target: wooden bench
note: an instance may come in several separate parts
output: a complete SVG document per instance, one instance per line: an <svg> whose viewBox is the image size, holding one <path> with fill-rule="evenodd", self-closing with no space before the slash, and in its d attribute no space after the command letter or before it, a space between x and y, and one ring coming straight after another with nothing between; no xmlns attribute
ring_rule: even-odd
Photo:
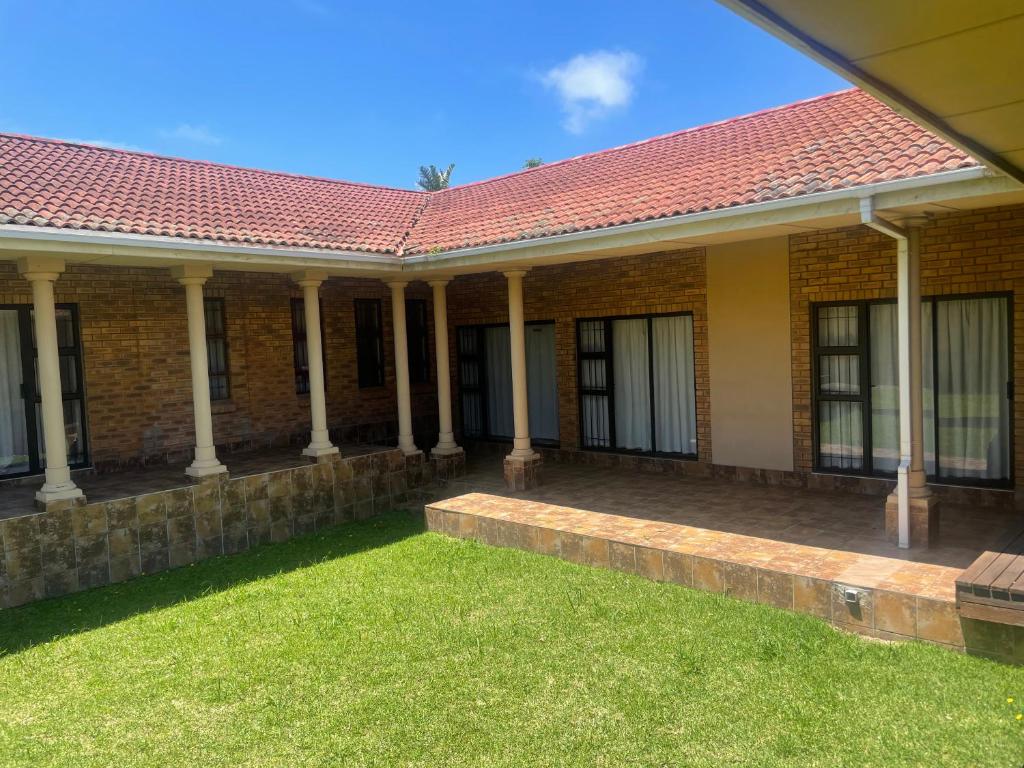
<svg viewBox="0 0 1024 768"><path fill-rule="evenodd" d="M956 582L957 607L962 617L1018 626L1024 626L1024 528L1009 535L995 548L980 555L960 576Z"/></svg>

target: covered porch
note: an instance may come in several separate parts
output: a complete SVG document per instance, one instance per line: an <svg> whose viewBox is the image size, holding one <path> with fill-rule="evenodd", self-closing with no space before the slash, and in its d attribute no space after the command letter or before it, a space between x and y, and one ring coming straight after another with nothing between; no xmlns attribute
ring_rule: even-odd
<svg viewBox="0 0 1024 768"><path fill-rule="evenodd" d="M957 605L957 581L974 562L1024 527L1018 514L1005 508L944 502L941 533L931 548L908 550L886 536L885 513L877 495L745 482L669 471L638 473L634 469L579 463L546 463L543 484L526 492L507 491L498 458L472 454L465 477L451 482L439 499L427 506L427 525L433 530L494 545L527 549L594 566L607 567L820 616L839 627L882 639L918 639L1018 662L1024 657L1024 631L960 616Z"/></svg>

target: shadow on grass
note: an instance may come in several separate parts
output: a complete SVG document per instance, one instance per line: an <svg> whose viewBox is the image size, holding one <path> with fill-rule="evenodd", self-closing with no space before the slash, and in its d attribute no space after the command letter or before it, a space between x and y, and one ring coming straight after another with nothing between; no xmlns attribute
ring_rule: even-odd
<svg viewBox="0 0 1024 768"><path fill-rule="evenodd" d="M262 545L240 554L220 556L185 567L145 576L121 583L0 611L0 658L58 638L91 630L143 613L160 609L274 575L393 544L422 532L424 528L422 514L404 511L394 511L371 519L337 526L277 544Z"/></svg>

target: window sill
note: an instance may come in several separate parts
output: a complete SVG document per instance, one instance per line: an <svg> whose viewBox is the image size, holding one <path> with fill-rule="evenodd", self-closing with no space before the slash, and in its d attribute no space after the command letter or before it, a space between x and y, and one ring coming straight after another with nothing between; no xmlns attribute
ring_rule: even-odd
<svg viewBox="0 0 1024 768"><path fill-rule="evenodd" d="M215 401L211 402L211 415L217 415L228 414L236 412L238 406L231 400L223 400L221 401Z"/></svg>

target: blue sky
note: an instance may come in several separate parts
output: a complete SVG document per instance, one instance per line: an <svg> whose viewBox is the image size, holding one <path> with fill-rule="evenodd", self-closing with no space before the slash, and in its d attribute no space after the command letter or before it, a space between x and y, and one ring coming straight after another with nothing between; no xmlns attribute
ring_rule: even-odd
<svg viewBox="0 0 1024 768"><path fill-rule="evenodd" d="M847 83L710 0L671 2L585 0L533 2L334 3L329 0L126 2L111 0L0 0L0 63L4 84L0 101L0 130L130 147L170 155L413 188L419 164L456 162L453 183L464 183L517 170L529 156L552 161L840 89Z"/></svg>

